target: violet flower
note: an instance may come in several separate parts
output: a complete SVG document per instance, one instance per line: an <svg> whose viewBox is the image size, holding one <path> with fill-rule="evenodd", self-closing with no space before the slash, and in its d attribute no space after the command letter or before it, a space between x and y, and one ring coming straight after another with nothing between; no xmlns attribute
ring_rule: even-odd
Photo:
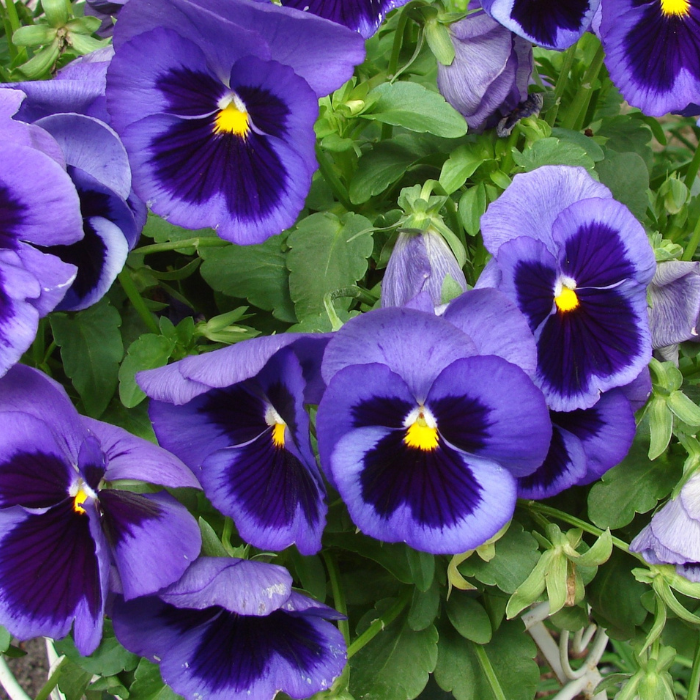
<svg viewBox="0 0 700 700"><path fill-rule="evenodd" d="M700 262L666 261L658 264L649 289L649 319L653 348L656 349L674 345L687 340L695 340L699 337L697 327L700 314Z"/></svg>
<svg viewBox="0 0 700 700"><path fill-rule="evenodd" d="M177 580L200 552L201 538L197 523L182 505L167 493L139 494L111 487L123 479L135 479L168 486L199 488L196 478L178 459L156 446L111 425L80 416L59 384L30 367L16 364L0 382L0 414L4 428L0 449L0 622L21 640L41 635L57 638L67 635L72 624L76 647L87 656L99 645L106 597L115 566L119 589L127 599L151 594Z"/></svg>
<svg viewBox="0 0 700 700"><path fill-rule="evenodd" d="M258 243L292 225L302 208L316 167L314 125L318 112L318 98L341 86L364 57L363 38L348 29L299 10L251 0L130 0L121 11L114 38L116 54L107 73L107 103L113 124L128 150L134 177L134 189L156 214L187 228L213 227L225 239L241 244Z"/></svg>
<svg viewBox="0 0 700 700"><path fill-rule="evenodd" d="M490 205L481 222L485 246L495 257L478 286L495 286L505 292L527 317L538 347L538 367L534 378L553 410L565 412L593 407L602 392L630 383L651 360L651 342L647 314L646 289L657 267L644 230L625 206L613 200L609 190L589 176L584 169L565 166L547 166L515 177L501 197Z"/></svg>
<svg viewBox="0 0 700 700"><path fill-rule="evenodd" d="M350 320L331 338L323 358L322 375L328 385L317 413L317 432L322 466L339 491L355 524L366 534L387 542L404 542L417 549L434 553L454 553L476 548L494 534L512 517L516 498L516 478L531 474L543 462L552 435L544 397L521 368L495 355L478 355L475 343L451 321L412 309L387 308L370 312ZM535 345L526 327L524 336L512 331L511 346L520 341Z"/></svg>
<svg viewBox="0 0 700 700"><path fill-rule="evenodd" d="M676 572L696 583L700 583L700 474L696 473L684 484L677 498L671 500L654 515L651 521L634 539L630 545L630 552L640 552L646 561L651 564L671 564L676 566Z"/></svg>
<svg viewBox="0 0 700 700"><path fill-rule="evenodd" d="M601 0L481 0L482 7L492 18L514 33L531 42L550 49L563 49L575 43L590 26Z"/></svg>
<svg viewBox="0 0 700 700"><path fill-rule="evenodd" d="M438 86L441 93L450 104L465 117L470 130L477 131L495 125L499 118L513 111L528 95L528 87L533 67L533 56L531 43L517 36L482 11L477 11L449 27L456 53L454 60L448 67L438 62Z"/></svg>
<svg viewBox="0 0 700 700"><path fill-rule="evenodd" d="M601 40L606 53L606 64L612 80L628 102L650 116L661 116L669 112L681 112L691 103L700 104L700 0L604 0L602 5Z"/></svg>
<svg viewBox="0 0 700 700"><path fill-rule="evenodd" d="M382 306L404 306L422 292L429 294L433 308L442 304L442 291L444 283L448 276L465 292L467 288L466 278L453 253L441 235L432 229L426 231L406 230L400 231L390 258L382 284L381 301Z"/></svg>
<svg viewBox="0 0 700 700"><path fill-rule="evenodd" d="M289 333L253 339L203 355L190 357L166 367L139 373L136 380L151 399L150 413L160 444L183 460L199 477L207 496L222 513L233 518L241 536L256 547L278 551L295 543L302 554L312 554L320 549L327 508L324 502L325 489L310 446L308 416L303 407L304 401L318 403L322 385L318 373L320 358L327 341L327 336L307 336Z"/></svg>
<svg viewBox="0 0 700 700"><path fill-rule="evenodd" d="M393 9L406 4L409 0L281 0L283 6L296 8L325 18L359 32L366 39L370 37L376 32L387 13Z"/></svg>
<svg viewBox="0 0 700 700"><path fill-rule="evenodd" d="M129 650L159 664L162 678L174 691L188 700L272 700L279 690L294 698L304 698L329 688L342 671L346 657L345 642L339 630L328 621L344 618L334 610L292 590L292 578L284 568L260 562L225 558L199 558L185 573L181 580L152 597L124 602L118 598L113 611L114 630L119 642Z"/></svg>

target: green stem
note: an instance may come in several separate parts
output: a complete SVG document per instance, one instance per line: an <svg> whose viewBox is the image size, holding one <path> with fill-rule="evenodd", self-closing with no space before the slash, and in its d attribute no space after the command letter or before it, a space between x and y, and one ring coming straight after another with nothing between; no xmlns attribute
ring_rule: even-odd
<svg viewBox="0 0 700 700"><path fill-rule="evenodd" d="M699 216L690 239L685 249L681 259L684 261L690 261L692 260L697 248L700 243L700 216Z"/></svg>
<svg viewBox="0 0 700 700"><path fill-rule="evenodd" d="M53 689L57 686L63 666L69 661L65 657L56 667L51 675L36 696L35 700L47 700Z"/></svg>
<svg viewBox="0 0 700 700"><path fill-rule="evenodd" d="M349 622L347 618L347 607L344 594L342 589L338 567L334 558L328 551L322 554L329 576L335 609L346 618L338 621L338 627L348 645L350 642L350 633Z"/></svg>
<svg viewBox="0 0 700 700"><path fill-rule="evenodd" d="M582 128L582 123L589 105L593 91L593 87L604 61L605 54L602 45L599 45L598 49L591 63L585 73L580 87L575 96L573 101L562 122L563 127L569 129L578 129Z"/></svg>
<svg viewBox="0 0 700 700"><path fill-rule="evenodd" d="M686 186L691 189L697 176L698 172L700 169L700 142L695 150L695 152L686 172L685 181Z"/></svg>
<svg viewBox="0 0 700 700"><path fill-rule="evenodd" d="M687 700L698 700L698 696L700 685L700 640L699 638L693 661L691 676L688 685L688 691Z"/></svg>
<svg viewBox="0 0 700 700"><path fill-rule="evenodd" d="M555 98L555 102L553 106L547 114L546 122L551 126L555 126L554 125L569 78L569 75L575 58L576 50L576 43L566 50L563 59L562 68L557 80L554 93Z"/></svg>
<svg viewBox="0 0 700 700"><path fill-rule="evenodd" d="M164 252L189 248L193 247L197 249L205 247L221 247L230 245L229 242L217 237L195 237L195 238L149 245L137 248L132 253L132 255L146 255L154 253Z"/></svg>
<svg viewBox="0 0 700 700"><path fill-rule="evenodd" d="M148 309L135 284L127 268L125 268L119 273L118 278L121 285L124 291L138 313L150 331L156 334L160 334L160 329L154 317Z"/></svg>
<svg viewBox="0 0 700 700"><path fill-rule="evenodd" d="M42 365L46 365L49 359L57 347L57 343L53 339L46 352L42 361Z"/></svg>
<svg viewBox="0 0 700 700"><path fill-rule="evenodd" d="M412 598L412 588L406 587L393 606L383 615L379 618L373 621L370 626L365 632L355 639L353 643L349 645L347 654L348 660L353 656L391 623L396 619Z"/></svg>
<svg viewBox="0 0 700 700"><path fill-rule="evenodd" d="M18 53L17 49L11 41L10 39L12 35L12 28L4 6L0 3L0 15L7 40L7 47L11 62L14 62Z"/></svg>
<svg viewBox="0 0 700 700"><path fill-rule="evenodd" d="M398 63L406 27L408 20L408 14L405 7L400 12L390 58L388 66L388 76L393 77L398 67Z"/></svg>
<svg viewBox="0 0 700 700"><path fill-rule="evenodd" d="M21 25L17 11L15 6L13 0L9 0L6 4L6 10L8 19L13 33L19 29Z"/></svg>
<svg viewBox="0 0 700 700"><path fill-rule="evenodd" d="M540 513L567 523L582 530L598 537L604 534L604 531L574 516L559 510L534 501L519 501L523 506L534 513ZM629 545L625 542L613 536L612 539L613 544L621 550L629 553Z"/></svg>
<svg viewBox="0 0 700 700"><path fill-rule="evenodd" d="M316 155L320 170L324 178L338 200L348 211L353 211L353 206L349 198L348 192L346 188L335 173L331 164L326 155L317 144L316 147Z"/></svg>
<svg viewBox="0 0 700 700"><path fill-rule="evenodd" d="M471 647L475 649L477 658L482 669L488 681L489 685L496 700L507 700L505 695L483 646L480 644L475 644Z"/></svg>

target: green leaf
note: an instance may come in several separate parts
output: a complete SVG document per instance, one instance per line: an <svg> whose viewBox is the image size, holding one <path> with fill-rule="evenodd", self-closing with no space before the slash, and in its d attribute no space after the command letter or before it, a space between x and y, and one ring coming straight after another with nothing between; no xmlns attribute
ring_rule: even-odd
<svg viewBox="0 0 700 700"><path fill-rule="evenodd" d="M127 409L120 401L115 399L110 404L101 419L118 426L137 436L154 443L157 443L156 437L147 410L148 402L143 402L137 406L131 409Z"/></svg>
<svg viewBox="0 0 700 700"><path fill-rule="evenodd" d="M441 137L455 138L465 135L468 129L464 117L448 104L440 94L413 82L397 82L392 84L383 83L369 93L368 98L376 100L369 110L361 115L363 118L403 127L412 131L422 133L427 132Z"/></svg>
<svg viewBox="0 0 700 700"><path fill-rule="evenodd" d="M550 612L554 614L563 608L567 599L567 589L568 561L566 557L563 553L553 553L551 557L545 573L545 581L550 607Z"/></svg>
<svg viewBox="0 0 700 700"><path fill-rule="evenodd" d="M128 651L121 646L114 635L111 623L106 620L102 640L97 649L89 656L85 657L80 654L76 648L73 639L69 636L55 643L56 652L60 655L64 655L71 661L91 675L111 676L126 670L131 671L137 667L139 659L135 654Z"/></svg>
<svg viewBox="0 0 700 700"><path fill-rule="evenodd" d="M668 407L681 421L691 426L700 426L700 408L680 390L676 390L670 394L667 400Z"/></svg>
<svg viewBox="0 0 700 700"><path fill-rule="evenodd" d="M464 144L452 152L450 156L443 166L440 175L439 182L447 194L451 194L461 187L466 181L485 161L485 155L482 149L478 148L475 144Z"/></svg>
<svg viewBox="0 0 700 700"><path fill-rule="evenodd" d="M480 221L482 216L485 212L488 204L485 187L483 181L477 185L466 190L460 199L458 208L460 219L467 233L471 236L476 236L480 230Z"/></svg>
<svg viewBox="0 0 700 700"><path fill-rule="evenodd" d="M652 462L648 459L646 445L643 440L637 439L633 444L629 453L623 462L603 475L602 480L593 486L588 497L588 516L594 524L602 529L606 528L615 529L623 527L632 521L636 513L645 513L654 508L659 500L669 494L680 477L680 467L666 458Z"/></svg>
<svg viewBox="0 0 700 700"><path fill-rule="evenodd" d="M673 416L667 403L666 397L660 396L655 396L650 402L646 414L648 418L650 433L650 444L648 454L650 460L654 460L666 451L671 440L673 427Z"/></svg>
<svg viewBox="0 0 700 700"><path fill-rule="evenodd" d="M571 560L578 566L590 567L591 566L599 566L609 559L612 552L613 545L610 530L606 530L596 541L592 547L578 558Z"/></svg>
<svg viewBox="0 0 700 700"><path fill-rule="evenodd" d="M592 138L580 132L557 127L552 129L552 136L564 141L570 142L582 147L593 161L596 162L603 160L605 156L604 152L600 145Z"/></svg>
<svg viewBox="0 0 700 700"><path fill-rule="evenodd" d="M327 594L327 588L326 571L319 555L305 556L301 555L295 548L288 550L293 564L294 570L303 587L312 597L321 602L325 601Z"/></svg>
<svg viewBox="0 0 700 700"><path fill-rule="evenodd" d="M511 594L526 580L539 560L540 556L537 542L529 532L524 531L521 523L513 522L504 536L495 543L495 556L490 562L486 562L474 555L458 566L460 573L468 577L474 577L482 583L489 586L496 586L506 593Z"/></svg>
<svg viewBox="0 0 700 700"><path fill-rule="evenodd" d="M407 558L407 546L402 544L383 543L359 533L325 533L323 542L330 546L336 546L349 551L354 552L381 565L402 583L413 583L413 576Z"/></svg>
<svg viewBox="0 0 700 700"><path fill-rule="evenodd" d="M410 609L407 618L407 623L412 630L417 631L425 629L432 624L436 617L438 612L440 601L440 588L438 583L434 580L432 586L425 592L414 589L413 597Z"/></svg>
<svg viewBox="0 0 700 700"><path fill-rule="evenodd" d="M49 43L53 40L56 35L57 30L44 24L34 24L36 25L25 26L21 27L14 32L12 36L12 43L16 46L37 46Z"/></svg>
<svg viewBox="0 0 700 700"><path fill-rule="evenodd" d="M123 355L123 347L119 328L121 324L120 315L107 299L103 298L96 304L86 310L75 313L55 313L50 317L51 325L56 343L60 348L65 372L71 379L82 400L86 413L93 418L99 418L106 408L117 386L119 365Z"/></svg>
<svg viewBox="0 0 700 700"><path fill-rule="evenodd" d="M69 20L68 7L64 1L65 0L41 0L42 8L49 23L55 27L63 27Z"/></svg>
<svg viewBox="0 0 700 700"><path fill-rule="evenodd" d="M166 221L157 215L149 213L146 224L142 232L144 236L151 238L157 243L174 242L195 238L216 237L216 232L212 229L207 229L193 230L180 227ZM193 249L190 254L194 253Z"/></svg>
<svg viewBox="0 0 700 700"><path fill-rule="evenodd" d="M410 700L417 697L426 685L430 673L434 670L437 659L438 634L433 624L421 631L411 630L403 617L399 617L381 632L351 659L350 692L355 698L369 700ZM377 617L376 610L369 613L373 619Z"/></svg>
<svg viewBox="0 0 700 700"><path fill-rule="evenodd" d="M425 23L425 36L430 49L438 61L443 65L447 66L451 65L455 58L455 50L449 29L443 24L434 19Z"/></svg>
<svg viewBox="0 0 700 700"><path fill-rule="evenodd" d="M606 155L605 159L596 165L596 170L602 183L610 189L614 198L626 205L637 219L644 220L648 204L647 191L649 187L649 172L646 164L640 155L636 153L618 153L608 147L605 151Z"/></svg>
<svg viewBox="0 0 700 700"><path fill-rule="evenodd" d="M12 637L8 630L4 627L0 625L0 653L4 653L9 647L11 643Z"/></svg>
<svg viewBox="0 0 700 700"><path fill-rule="evenodd" d="M590 623L589 617L584 609L577 605L575 606L562 608L559 612L548 619L559 629L566 630L574 632L587 627Z"/></svg>
<svg viewBox="0 0 700 700"><path fill-rule="evenodd" d="M434 578L435 570L435 557L431 554L415 550L407 546L407 557L412 576L413 582L418 589L423 592L427 591L431 586Z"/></svg>
<svg viewBox="0 0 700 700"><path fill-rule="evenodd" d="M465 638L479 644L486 644L491 640L492 634L491 622L487 613L484 609L475 599L465 592L453 590L446 604L447 615L454 628Z"/></svg>
<svg viewBox="0 0 700 700"><path fill-rule="evenodd" d="M570 141L562 141L554 137L548 137L535 142L521 154L518 150L513 150L513 158L515 162L529 172L545 165L562 165L581 166L589 170L594 170L595 162L584 148Z"/></svg>
<svg viewBox="0 0 700 700"><path fill-rule="evenodd" d="M620 154L629 153L636 153L644 161L648 175L653 163L653 155L650 145L652 134L642 115L626 114L603 119L600 127L597 131L597 136L601 136L607 139L605 147Z"/></svg>
<svg viewBox="0 0 700 700"><path fill-rule="evenodd" d="M103 698L102 692L105 691L109 695L119 697L125 700L129 698L129 691L117 677L111 676L112 677L99 678L88 687L87 691L88 697L90 693L99 692L98 698Z"/></svg>
<svg viewBox="0 0 700 700"><path fill-rule="evenodd" d="M212 527L204 518L200 516L198 522L202 538L202 556L217 557L228 557L228 554L221 541Z"/></svg>
<svg viewBox="0 0 700 700"><path fill-rule="evenodd" d="M293 323L297 321L289 292L289 275L286 265L286 255L282 251L283 236L275 236L258 245L243 246L233 245L222 248L204 248L199 252L204 262L200 269L202 277L215 290L233 297L244 298L254 305L267 311L271 311L276 318L284 322Z"/></svg>
<svg viewBox="0 0 700 700"><path fill-rule="evenodd" d="M372 225L365 217L350 213L341 218L329 213L316 213L301 221L287 239L291 249L286 257L289 271L289 286L291 297L295 305L296 316L301 320L324 311L324 297L326 293L333 292L353 284L364 276L367 270L367 259L373 251ZM339 307L347 309L350 300L343 299L336 302Z"/></svg>
<svg viewBox="0 0 700 700"><path fill-rule="evenodd" d="M18 71L24 76L31 80L38 79L46 75L55 64L58 59L60 54L58 37L48 45L32 57L29 61L18 67Z"/></svg>
<svg viewBox="0 0 700 700"><path fill-rule="evenodd" d="M119 395L122 402L128 409L137 405L147 397L136 383L135 376L137 372L148 369L152 369L166 365L176 344L174 340L166 337L153 334L145 334L132 343L128 348L127 355L123 361L119 370Z"/></svg>
<svg viewBox="0 0 700 700"><path fill-rule="evenodd" d="M129 700L178 700L180 697L171 690L168 686L163 683L158 665L152 663L145 659L141 659L135 674L135 678L133 683L130 688L130 696Z"/></svg>
<svg viewBox="0 0 700 700"><path fill-rule="evenodd" d="M614 638L623 640L630 639L634 633L635 627L641 625L648 614L640 602L641 595L647 591L648 587L637 581L631 573L629 556L614 550L609 561L600 567L595 578L587 587L587 598L595 613L595 616L607 630L608 634Z"/></svg>
<svg viewBox="0 0 700 700"><path fill-rule="evenodd" d="M507 700L534 700L540 675L539 668L535 662L536 646L532 639L525 631L521 620L501 624L489 644L483 646ZM440 638L438 646L438 660L434 676L441 688L452 693L456 700L488 700L493 698L493 693L476 655L474 644L446 626L440 629Z"/></svg>
<svg viewBox="0 0 700 700"><path fill-rule="evenodd" d="M67 700L81 700L92 679L93 674L84 670L83 668L73 662L69 661L61 667L58 680L58 688L65 696Z"/></svg>

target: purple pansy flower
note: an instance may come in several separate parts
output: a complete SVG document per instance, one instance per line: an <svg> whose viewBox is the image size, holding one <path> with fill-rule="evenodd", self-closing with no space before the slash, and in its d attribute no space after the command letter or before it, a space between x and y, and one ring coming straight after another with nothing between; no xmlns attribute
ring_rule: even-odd
<svg viewBox="0 0 700 700"><path fill-rule="evenodd" d="M168 493L139 494L110 487L113 481L135 479L172 487L200 487L195 477L178 459L156 446L111 425L80 416L59 384L33 369L17 364L0 382L0 413L4 427L0 455L0 622L21 640L43 634L55 638L66 636L72 625L76 646L82 654L90 654L99 644L111 566L116 568L119 589L127 599L151 594L178 579L199 553L202 540L195 519Z"/></svg>
<svg viewBox="0 0 700 700"><path fill-rule="evenodd" d="M538 365L534 380L542 389L552 410L563 412L592 407L602 392L631 382L651 359L651 342L647 316L646 289L657 264L643 228L625 206L612 199L610 191L590 177L583 168L548 166L517 176L500 198L489 207L481 222L485 245L495 258L481 285L498 287L515 302L528 319L538 347Z"/></svg>
<svg viewBox="0 0 700 700"><path fill-rule="evenodd" d="M318 408L317 427L321 464L338 489L356 525L368 535L388 542L405 542L417 549L434 553L453 553L475 548L494 534L512 517L516 495L516 478L530 474L543 462L552 435L544 398L521 368L495 355L477 355L477 345L458 326L455 313L451 321L412 309L385 308L351 319L328 343L321 370L328 387ZM522 343L528 343L529 332L523 323ZM474 318L477 306L465 311Z"/></svg>
<svg viewBox="0 0 700 700"><path fill-rule="evenodd" d="M681 112L691 103L700 103L700 0L605 0L602 5L601 40L606 53L606 64L612 80L629 103L651 116L661 116L669 112Z"/></svg>
<svg viewBox="0 0 700 700"><path fill-rule="evenodd" d="M531 42L547 48L563 49L575 43L590 26L601 0L481 0L482 7L492 18L508 29Z"/></svg>
<svg viewBox="0 0 700 700"><path fill-rule="evenodd" d="M676 564L676 571L695 583L700 583L700 474L694 474L683 486L678 497L670 501L653 516L651 521L634 539L630 545L630 552L640 552L646 561L651 564Z"/></svg>
<svg viewBox="0 0 700 700"><path fill-rule="evenodd" d="M303 10L346 26L361 33L364 38L369 38L376 32L387 13L393 9L406 4L409 0L282 0L282 5Z"/></svg>
<svg viewBox="0 0 700 700"><path fill-rule="evenodd" d="M266 563L226 558L199 558L187 571L181 580L152 597L125 602L118 598L113 611L114 630L118 640L128 650L159 663L163 680L176 692L188 700L272 700L279 690L294 698L305 698L330 687L345 666L346 648L342 635L329 620L343 619L336 611L292 590L292 578L284 568Z"/></svg>
<svg viewBox="0 0 700 700"><path fill-rule="evenodd" d="M280 550L295 543L302 554L312 554L320 549L327 508L324 502L325 489L310 447L308 416L303 407L304 401L318 402L322 386L318 372L327 337L283 334L250 340L200 356L187 358L170 366L139 373L137 382L151 398L150 413L160 444L180 458L198 474L207 496L221 512L232 517L242 537L255 546L264 549Z"/></svg>
<svg viewBox="0 0 700 700"><path fill-rule="evenodd" d="M115 32L116 53L107 74L107 102L113 124L127 148L134 173L134 190L156 213L179 225L191 228L213 227L225 239L241 244L258 243L292 225L302 208L316 167L314 123L318 113L318 98L341 86L351 75L354 66L364 59L362 38L348 29L308 13L254 0L225 0L194 2L179 0L130 0L122 11Z"/></svg>
<svg viewBox="0 0 700 700"><path fill-rule="evenodd" d="M502 26L481 10L450 26L455 52L454 61L448 67L438 62L438 87L445 99L466 118L470 130L479 131L486 127L495 125L499 118L513 111L528 96L528 86L533 66L532 44Z"/></svg>
<svg viewBox="0 0 700 700"><path fill-rule="evenodd" d="M442 304L442 293L443 285L448 276L465 292L467 288L466 278L454 254L440 234L430 229L426 231L406 230L400 231L390 258L382 284L381 301L382 306L404 306L423 291L429 295L433 308Z"/></svg>

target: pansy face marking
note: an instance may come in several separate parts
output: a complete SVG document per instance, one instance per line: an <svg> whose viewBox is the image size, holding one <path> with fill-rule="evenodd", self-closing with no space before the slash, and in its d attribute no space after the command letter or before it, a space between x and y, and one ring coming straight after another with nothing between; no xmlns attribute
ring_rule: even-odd
<svg viewBox="0 0 700 700"><path fill-rule="evenodd" d="M566 277L562 277L557 282L554 291L554 300L559 312L565 313L573 310L579 307L579 300L575 290L576 288L576 283L573 279Z"/></svg>
<svg viewBox="0 0 700 700"><path fill-rule="evenodd" d="M677 16L683 17L688 15L690 11L690 4L689 0L660 0L662 14L668 17Z"/></svg>
<svg viewBox="0 0 700 700"><path fill-rule="evenodd" d="M271 437L273 445L277 448L283 449L285 446L285 434L286 424L279 414L271 404L269 404L266 409L265 416L266 423L272 428Z"/></svg>
<svg viewBox="0 0 700 700"><path fill-rule="evenodd" d="M437 449L439 442L439 435L436 420L430 411L426 407L421 405L412 410L405 419L404 424L406 431L403 440L407 447L427 452L431 452Z"/></svg>
<svg viewBox="0 0 700 700"><path fill-rule="evenodd" d="M215 134L232 134L245 141L250 130L250 117L245 104L237 94L234 92L224 96L218 103L219 111L215 118L213 130Z"/></svg>

